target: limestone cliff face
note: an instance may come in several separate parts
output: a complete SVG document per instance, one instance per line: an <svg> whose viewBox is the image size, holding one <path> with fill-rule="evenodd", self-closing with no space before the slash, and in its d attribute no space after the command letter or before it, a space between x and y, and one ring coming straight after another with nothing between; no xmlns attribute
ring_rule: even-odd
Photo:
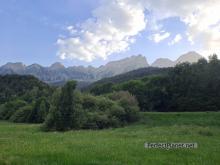
<svg viewBox="0 0 220 165"><path fill-rule="evenodd" d="M161 58L157 59L154 63L153 62L151 66L154 67L162 68L173 67L175 66L175 62L167 58Z"/></svg>
<svg viewBox="0 0 220 165"><path fill-rule="evenodd" d="M200 59L204 57L202 56L196 52L192 51L190 52L189 52L180 56L175 62L177 64L185 62L193 63L198 62L199 58Z"/></svg>
<svg viewBox="0 0 220 165"><path fill-rule="evenodd" d="M53 83L70 80L87 81L95 81L100 79L117 75L123 73L131 71L137 69L149 66L145 57L140 55L138 56L134 56L117 61L110 62L103 66L97 68L90 66L86 67L82 66L75 66L69 67L67 68L60 63L57 63L59 62L53 64L49 67L44 67L38 64L34 64L27 66L21 63L7 63L7 64L0 67L0 74L14 74L29 75L33 75L41 80L46 82Z"/></svg>
<svg viewBox="0 0 220 165"><path fill-rule="evenodd" d="M196 52L195 51L191 51L187 53L182 55L175 61L169 60L171 59L164 58L160 58L158 59L154 62L153 62L151 66L153 67L164 68L169 67L173 67L178 64L186 62L191 63L199 62L197 61L202 58L204 57L202 56Z"/></svg>
<svg viewBox="0 0 220 165"><path fill-rule="evenodd" d="M105 65L98 68L97 67L96 74L97 78L105 77L109 77L124 73L141 68L148 67L149 67L149 65L145 57L141 55L137 55L139 56L132 56L128 58L127 58L117 61L110 62Z"/></svg>

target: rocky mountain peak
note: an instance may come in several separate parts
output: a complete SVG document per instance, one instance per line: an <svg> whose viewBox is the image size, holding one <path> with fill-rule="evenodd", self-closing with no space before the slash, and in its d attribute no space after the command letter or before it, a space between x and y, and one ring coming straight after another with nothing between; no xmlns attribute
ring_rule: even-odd
<svg viewBox="0 0 220 165"><path fill-rule="evenodd" d="M33 64L32 64L26 67L28 68L37 69L44 68L40 65L35 63Z"/></svg>
<svg viewBox="0 0 220 165"><path fill-rule="evenodd" d="M138 56L132 56L121 60L115 61L110 62L105 65L98 68L97 70L98 78L100 75L107 76L112 76L123 73L127 72L141 68L148 67L149 65L145 57L141 55L136 55Z"/></svg>
<svg viewBox="0 0 220 165"><path fill-rule="evenodd" d="M53 70L65 69L65 66L59 62L55 62L57 63L52 64L49 68Z"/></svg>
<svg viewBox="0 0 220 165"><path fill-rule="evenodd" d="M187 62L191 63L198 62L199 58L200 59L204 57L202 56L196 52L195 51L191 51L187 53L182 55L176 60L176 64Z"/></svg>
<svg viewBox="0 0 220 165"><path fill-rule="evenodd" d="M175 62L167 58L160 58L158 59L154 62L153 62L151 66L154 67L162 68L171 67L175 66Z"/></svg>
<svg viewBox="0 0 220 165"><path fill-rule="evenodd" d="M20 62L12 63L10 62L2 66L3 69L10 69L14 71L20 71L24 70L26 66L22 63Z"/></svg>

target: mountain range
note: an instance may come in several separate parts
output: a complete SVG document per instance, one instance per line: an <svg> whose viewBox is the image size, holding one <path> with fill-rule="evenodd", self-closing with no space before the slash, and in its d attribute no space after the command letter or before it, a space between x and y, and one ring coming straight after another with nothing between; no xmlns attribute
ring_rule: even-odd
<svg viewBox="0 0 220 165"><path fill-rule="evenodd" d="M66 67L60 63L57 62L48 67L44 67L38 64L34 64L27 66L20 62L16 63L8 63L0 67L0 75L11 74L28 75L32 75L36 77L45 82L52 84L58 84L61 82L65 82L69 80L76 80L82 82L93 82L99 80L103 78L115 76L124 73L134 70L142 68L153 67L164 68L168 67L172 67L179 63L188 62L192 63L198 61L202 56L195 52L189 52L180 56L176 61L172 61L168 59L162 58L158 59L150 66L145 57L141 55L136 56L132 56L118 61L113 61L101 66L97 68L90 66L86 67L82 66L78 66Z"/></svg>
<svg viewBox="0 0 220 165"><path fill-rule="evenodd" d="M169 67L173 67L178 64L186 62L192 63L196 62L200 59L204 57L202 56L196 52L194 51L190 51L192 52L189 52L180 56L177 60L173 61L167 58L160 58L156 60L156 61L151 64L152 67L164 68Z"/></svg>

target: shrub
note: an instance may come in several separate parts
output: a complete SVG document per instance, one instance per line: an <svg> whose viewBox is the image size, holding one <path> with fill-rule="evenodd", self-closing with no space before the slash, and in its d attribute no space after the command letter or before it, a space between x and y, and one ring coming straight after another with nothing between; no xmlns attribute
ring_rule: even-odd
<svg viewBox="0 0 220 165"><path fill-rule="evenodd" d="M106 97L102 96L94 96L90 94L83 94L81 95L82 99L81 102L82 106L82 110L81 112L85 115L81 115L84 116L83 128L86 129L101 129L105 128L114 127L120 123L120 119L116 117L114 119L113 116L115 115L110 112L114 109L114 108L116 104L115 102Z"/></svg>
<svg viewBox="0 0 220 165"><path fill-rule="evenodd" d="M26 102L22 100L17 99L6 103L2 105L1 104L0 113L0 119L7 120L20 108L26 105L27 104Z"/></svg>
<svg viewBox="0 0 220 165"><path fill-rule="evenodd" d="M109 113L113 121L114 120L119 120L120 122L125 123L126 121L126 112L124 108L119 105L115 103L111 108L110 110L109 108Z"/></svg>
<svg viewBox="0 0 220 165"><path fill-rule="evenodd" d="M30 121L30 116L33 109L34 108L30 105L29 105L22 107L15 112L10 118L10 121L21 123L26 123Z"/></svg>
<svg viewBox="0 0 220 165"><path fill-rule="evenodd" d="M130 93L126 92L115 92L106 96L102 95L98 96L94 96L90 94L85 94L75 91L67 96L72 96L65 100L65 104L60 100L64 99L65 94L62 92L66 92L65 86L61 91L57 90L52 97L50 111L42 128L47 131L50 130L56 130L60 131L72 129L101 129L113 127L117 127L122 126L130 122L135 122L138 118L138 113L139 109L138 108L136 99ZM70 112L67 119L63 114L65 110L69 107ZM63 125L63 120L69 120L68 124ZM72 92L69 89L68 92Z"/></svg>
<svg viewBox="0 0 220 165"><path fill-rule="evenodd" d="M139 110L138 103L135 97L130 94L129 92L125 91L120 91L118 92L114 92L110 94L107 95L109 98L117 102L118 102L118 103L122 108L123 106L124 112L125 110L124 118L125 118L124 120L129 123L129 122L133 122L138 120L139 118Z"/></svg>
<svg viewBox="0 0 220 165"><path fill-rule="evenodd" d="M30 118L30 122L33 123L43 123L49 111L49 108L50 106L47 100L45 100L47 99L43 97L38 99L37 100L34 104L34 105Z"/></svg>
<svg viewBox="0 0 220 165"><path fill-rule="evenodd" d="M51 104L50 107L49 112L43 124L42 129L46 131L53 130L57 130L58 128L58 127L60 120L60 114L57 109L60 97L61 91L62 90L58 89L53 93L51 100Z"/></svg>
<svg viewBox="0 0 220 165"><path fill-rule="evenodd" d="M60 119L60 115L59 111L57 111L56 107L52 105L50 107L49 114L47 116L45 121L44 122L42 126L42 130L46 131L55 130L59 130Z"/></svg>
<svg viewBox="0 0 220 165"><path fill-rule="evenodd" d="M76 82L74 81L69 81L62 87L61 91L57 91L54 96L52 103L52 108L46 122L44 124L44 130L49 130L54 129L59 131L63 131L68 130L74 128L74 124L75 120L77 120L75 115L76 113L74 103L74 91L76 86Z"/></svg>
<svg viewBox="0 0 220 165"><path fill-rule="evenodd" d="M82 103L81 101L82 107L83 109L91 112L92 111L96 111L98 109L97 102L97 97L94 96L89 94L86 94L82 96Z"/></svg>

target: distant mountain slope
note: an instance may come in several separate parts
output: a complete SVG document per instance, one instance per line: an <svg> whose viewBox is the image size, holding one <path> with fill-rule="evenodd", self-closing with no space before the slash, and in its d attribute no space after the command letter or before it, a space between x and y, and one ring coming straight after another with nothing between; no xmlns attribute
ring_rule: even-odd
<svg viewBox="0 0 220 165"><path fill-rule="evenodd" d="M163 68L170 67L174 67L175 66L175 62L174 62L167 58L161 58L157 59L154 63L153 62L151 66L154 67Z"/></svg>
<svg viewBox="0 0 220 165"><path fill-rule="evenodd" d="M139 56L134 56L117 61L110 62L107 64L98 68L96 72L96 75L98 79L105 77L109 77L117 75L124 73L141 68L144 68L149 66L149 65L145 57L141 55L137 55Z"/></svg>
<svg viewBox="0 0 220 165"><path fill-rule="evenodd" d="M95 82L91 84L87 87L86 87L82 90L88 90L97 85L99 85L109 83L119 83L131 80L143 78L143 77L152 75L165 74L171 69L169 68L162 68L146 67L148 68L143 68L132 71L122 74L108 78L105 78Z"/></svg>
<svg viewBox="0 0 220 165"><path fill-rule="evenodd" d="M0 68L0 74L12 74L18 72L22 74L24 73L25 69L26 66L23 64L19 62L15 63L12 63L10 62L4 65Z"/></svg>
<svg viewBox="0 0 220 165"><path fill-rule="evenodd" d="M151 64L152 67L164 68L169 67L173 67L178 64L186 62L193 63L198 62L199 58L200 59L204 57L202 56L196 52L195 51L191 51L187 53L182 55L175 61L169 60L171 59L164 58L160 58L156 60L156 61Z"/></svg>
<svg viewBox="0 0 220 165"><path fill-rule="evenodd" d="M52 70L60 70L65 69L65 66L62 64L58 62L55 63L50 66L51 71Z"/></svg>
<svg viewBox="0 0 220 165"><path fill-rule="evenodd" d="M200 59L204 57L202 56L196 52L192 51L190 52L189 52L180 56L175 62L177 64L186 62L193 63L198 62L199 58Z"/></svg>

